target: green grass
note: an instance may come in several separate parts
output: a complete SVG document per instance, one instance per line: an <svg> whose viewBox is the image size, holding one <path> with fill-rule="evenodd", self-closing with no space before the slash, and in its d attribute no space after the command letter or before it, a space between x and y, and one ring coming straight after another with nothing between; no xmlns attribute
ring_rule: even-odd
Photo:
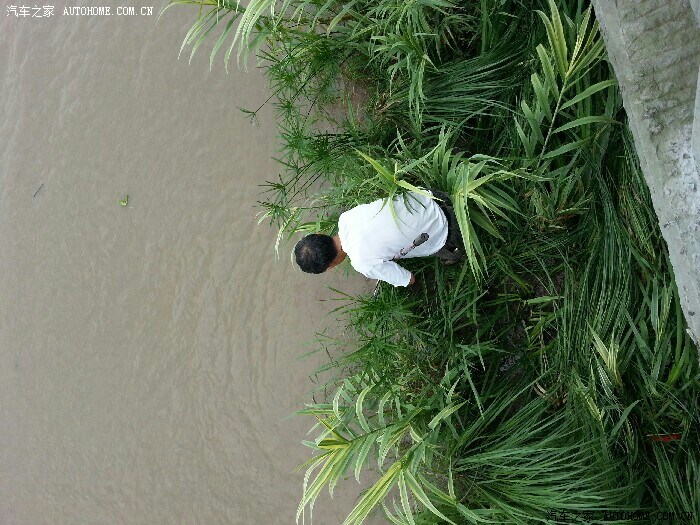
<svg viewBox="0 0 700 525"><path fill-rule="evenodd" d="M334 357L320 371L319 399L300 413L315 421L313 438L298 515L306 518L321 490L332 489L349 475L360 478L370 469L379 469L380 479L365 491L344 523L359 524L372 512L382 512L390 524L569 523L576 517L591 523L628 523L627 518L605 512L664 511L700 514L699 353L687 333L667 253L633 146L617 85L588 2L493 0L472 1L422 0L416 2L255 0L245 10L232 2L186 0L178 3L199 5L197 20L182 45L194 52L209 39L211 64L219 56L227 64L237 44L240 61L253 53L263 58L279 128L281 176L265 183L261 218L279 229L278 250L287 249L285 241L304 231L334 232L340 211L417 187L434 187L452 194L467 253L464 264L444 268L431 258L404 262L420 279L410 290L381 285L376 295L354 297L338 292L344 304L335 313L347 327L343 340L319 336L319 345ZM349 85L362 95L350 98Z"/></svg>

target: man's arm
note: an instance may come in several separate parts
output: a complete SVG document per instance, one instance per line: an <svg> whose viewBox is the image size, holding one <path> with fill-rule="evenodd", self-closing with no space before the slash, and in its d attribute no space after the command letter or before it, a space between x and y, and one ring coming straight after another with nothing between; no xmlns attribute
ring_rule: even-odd
<svg viewBox="0 0 700 525"><path fill-rule="evenodd" d="M384 281L395 286L407 287L415 282L415 278L412 273L402 267L393 261L386 261L375 265L365 274L367 277Z"/></svg>

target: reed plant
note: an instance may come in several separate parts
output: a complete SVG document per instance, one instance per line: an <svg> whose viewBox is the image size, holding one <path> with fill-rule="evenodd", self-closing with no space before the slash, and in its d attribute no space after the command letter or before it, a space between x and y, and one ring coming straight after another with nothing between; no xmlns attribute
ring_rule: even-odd
<svg viewBox="0 0 700 525"><path fill-rule="evenodd" d="M253 0L244 8L230 1L180 0L169 3L199 5L197 20L183 42L193 53L211 39L210 63L223 48L227 64L236 45L240 60L255 52L269 81L282 143L279 178L266 182L261 218L279 228L278 246L300 232L335 232L338 213L357 204L427 187L447 191L453 199L467 255L463 264L445 268L432 259L408 259L404 264L422 279L407 291L381 285L374 296L338 294L343 303L334 313L347 328L342 339L319 336L318 347L332 349L332 359L320 369L319 399L299 413L314 420L314 438L304 442L315 452L307 463L298 519L308 516L321 490L334 488L350 474L359 479L375 468L379 474L344 522L358 525L374 512L382 512L388 522L404 525L482 523L628 523L633 511L667 511L700 517L699 368L697 347L688 335L667 253L635 153L617 85L589 1L420 0L416 2L365 1Z"/></svg>

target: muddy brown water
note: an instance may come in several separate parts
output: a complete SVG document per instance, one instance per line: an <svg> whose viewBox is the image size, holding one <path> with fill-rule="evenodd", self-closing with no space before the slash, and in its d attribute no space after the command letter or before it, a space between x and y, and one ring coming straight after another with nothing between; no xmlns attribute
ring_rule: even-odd
<svg viewBox="0 0 700 525"><path fill-rule="evenodd" d="M182 38L195 17L195 8L173 8L156 23L156 16L110 17L56 15L43 19L7 16L0 11L0 152L0 524L195 524L293 524L304 476L293 470L310 456L301 442L312 421L286 417L309 398L310 374L325 358L301 359L332 308L330 285L355 292L368 286L363 277L335 274L313 279L295 269L287 255L274 259L274 231L256 223L258 186L277 174L275 129L270 107L261 112L259 127L251 126L235 106L255 107L267 97L265 81L258 71L225 73L220 59L209 72L207 43L190 65L176 57ZM339 488L333 500L323 495L314 510L314 524L339 525L360 491L353 480ZM117 202L129 194L127 207Z"/></svg>

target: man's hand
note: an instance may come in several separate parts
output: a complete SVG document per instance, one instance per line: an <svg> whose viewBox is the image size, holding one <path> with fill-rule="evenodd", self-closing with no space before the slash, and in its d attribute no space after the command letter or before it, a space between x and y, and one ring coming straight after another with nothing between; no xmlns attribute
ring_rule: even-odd
<svg viewBox="0 0 700 525"><path fill-rule="evenodd" d="M411 273L411 275L410 280L408 284L409 286L414 284L416 280L414 274Z"/></svg>

